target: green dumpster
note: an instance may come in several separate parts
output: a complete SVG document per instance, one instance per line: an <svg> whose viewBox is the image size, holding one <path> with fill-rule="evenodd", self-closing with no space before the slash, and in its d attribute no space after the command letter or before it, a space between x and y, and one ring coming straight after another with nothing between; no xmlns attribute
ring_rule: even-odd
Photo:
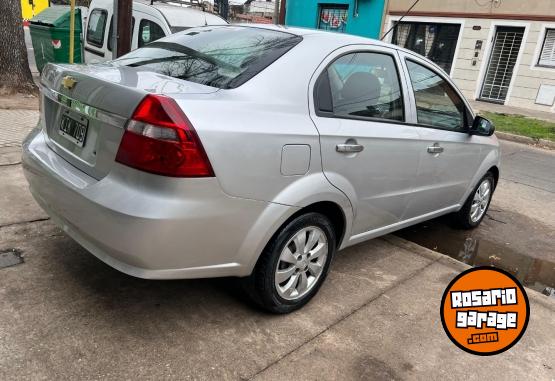
<svg viewBox="0 0 555 381"><path fill-rule="evenodd" d="M41 72L46 63L52 62L59 63L69 63L70 22L70 7L66 6L51 6L32 18L29 26L35 58L38 70ZM81 20L81 10L75 7L74 57L74 63L82 63L82 52L81 35L82 29Z"/></svg>

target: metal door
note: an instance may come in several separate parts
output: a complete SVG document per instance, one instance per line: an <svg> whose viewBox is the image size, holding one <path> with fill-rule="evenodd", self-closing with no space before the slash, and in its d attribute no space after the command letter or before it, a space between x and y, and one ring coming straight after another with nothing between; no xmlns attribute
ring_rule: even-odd
<svg viewBox="0 0 555 381"><path fill-rule="evenodd" d="M313 112L311 116L320 134L320 139L323 170L329 181L349 197L355 211L352 233L351 243L368 238L399 223L412 196L416 173L418 167L420 142L417 127L399 120L381 118L365 117L363 113L342 112L342 107L355 107L367 101L369 106L360 108L382 115L382 108L387 109L388 100L383 99L389 94L401 97L405 116L410 119L408 88L398 70L400 66L396 52L392 49L383 47L362 45L346 47L335 52L323 65L337 65L338 70L328 77L328 68L324 72L325 78L332 78L329 93L340 92L345 103L333 105L333 112ZM366 81L379 76L383 79L388 78L399 86L401 91L394 90L386 81ZM351 94L359 91L345 92L350 87L365 90L363 94ZM375 59L376 65L375 69L370 69ZM377 66L383 68L379 72Z"/></svg>
<svg viewBox="0 0 555 381"><path fill-rule="evenodd" d="M489 60L486 73L480 95L480 99L503 104L506 98L522 42L524 33L524 27L498 27L496 31L493 46Z"/></svg>

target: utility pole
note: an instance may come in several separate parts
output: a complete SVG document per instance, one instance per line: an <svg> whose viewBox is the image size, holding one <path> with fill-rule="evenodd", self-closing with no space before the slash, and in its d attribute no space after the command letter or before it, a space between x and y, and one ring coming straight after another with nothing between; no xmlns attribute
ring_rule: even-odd
<svg viewBox="0 0 555 381"><path fill-rule="evenodd" d="M113 33L115 41L113 52L113 58L119 57L127 53L131 50L132 26L132 0L114 0L114 8L113 25L114 33Z"/></svg>
<svg viewBox="0 0 555 381"><path fill-rule="evenodd" d="M75 0L70 0L70 31L69 52L69 63L72 64L74 63L74 49L75 27Z"/></svg>
<svg viewBox="0 0 555 381"><path fill-rule="evenodd" d="M285 25L286 6L286 0L281 0L280 3L280 7L279 22L280 24Z"/></svg>
<svg viewBox="0 0 555 381"><path fill-rule="evenodd" d="M279 15L280 11L279 4L279 0L273 0L275 1L274 12L273 20L275 25L279 24Z"/></svg>

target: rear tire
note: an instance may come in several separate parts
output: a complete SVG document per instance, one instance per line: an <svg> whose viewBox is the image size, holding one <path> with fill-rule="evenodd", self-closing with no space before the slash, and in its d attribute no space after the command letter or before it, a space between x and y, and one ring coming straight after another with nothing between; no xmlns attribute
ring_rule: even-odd
<svg viewBox="0 0 555 381"><path fill-rule="evenodd" d="M282 227L267 245L260 257L251 275L243 280L243 287L250 299L264 309L273 313L283 314L291 312L300 308L310 301L318 291L327 276L330 264L336 251L336 239L332 223L327 217L319 213L312 212L297 217Z"/></svg>
<svg viewBox="0 0 555 381"><path fill-rule="evenodd" d="M487 172L485 176L480 180L467 199L461 210L454 215L457 226L463 229L472 229L477 227L481 222L485 216L490 205L495 186L495 180L493 175L491 172Z"/></svg>

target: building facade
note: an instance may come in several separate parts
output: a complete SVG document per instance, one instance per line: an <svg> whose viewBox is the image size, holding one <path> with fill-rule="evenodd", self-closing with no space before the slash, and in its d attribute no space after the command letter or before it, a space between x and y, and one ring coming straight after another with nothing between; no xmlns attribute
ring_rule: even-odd
<svg viewBox="0 0 555 381"><path fill-rule="evenodd" d="M337 32L353 34L373 38L378 38L380 33L385 0L287 0L286 5L285 24L292 26L321 29Z"/></svg>
<svg viewBox="0 0 555 381"><path fill-rule="evenodd" d="M259 0L257 1L253 0L251 1L247 0L244 5L246 15L247 14L254 15L271 18L273 17L275 9L275 2L270 0Z"/></svg>
<svg viewBox="0 0 555 381"><path fill-rule="evenodd" d="M471 1L449 0L421 0L403 20L398 22L415 0L389 0L384 31L399 23L385 40L419 53L433 60L449 74L468 98L519 107L555 112L555 0L481 0Z"/></svg>

